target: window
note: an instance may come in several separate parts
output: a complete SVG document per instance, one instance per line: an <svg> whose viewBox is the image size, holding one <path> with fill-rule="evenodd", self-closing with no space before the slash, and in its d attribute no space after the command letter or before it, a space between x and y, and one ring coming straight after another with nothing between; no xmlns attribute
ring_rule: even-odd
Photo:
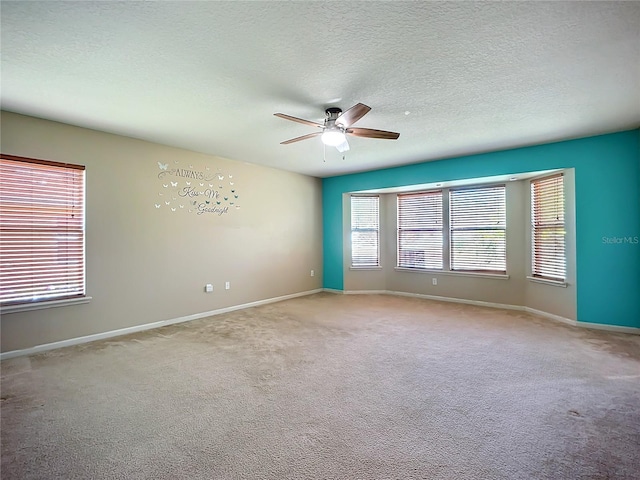
<svg viewBox="0 0 640 480"><path fill-rule="evenodd" d="M451 270L472 271L487 271L506 272L506 209L505 186L501 186L479 187L450 190L450 260Z"/></svg>
<svg viewBox="0 0 640 480"><path fill-rule="evenodd" d="M81 297L85 295L84 214L84 167L6 155L0 155L0 304L6 305Z"/></svg>
<svg viewBox="0 0 640 480"><path fill-rule="evenodd" d="M546 279L564 281L566 274L564 202L564 186L562 174L531 181L531 224L532 276Z"/></svg>
<svg viewBox="0 0 640 480"><path fill-rule="evenodd" d="M376 267L380 265L379 258L379 196L351 196L351 245L352 259L351 263L352 267Z"/></svg>
<svg viewBox="0 0 640 480"><path fill-rule="evenodd" d="M435 269L442 269L443 265L443 206L442 191L397 195L398 202L397 263L398 267Z"/></svg>
<svg viewBox="0 0 640 480"><path fill-rule="evenodd" d="M451 271L506 273L506 191L504 185L457 188L446 188L441 190L397 195L398 206L397 219L398 223L397 240L398 249L397 266L401 268L409 268Z"/></svg>

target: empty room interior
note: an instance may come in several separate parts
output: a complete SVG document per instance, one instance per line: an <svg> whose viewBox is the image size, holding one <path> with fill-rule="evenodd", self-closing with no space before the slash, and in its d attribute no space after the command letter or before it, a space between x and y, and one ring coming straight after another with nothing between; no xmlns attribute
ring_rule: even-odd
<svg viewBox="0 0 640 480"><path fill-rule="evenodd" d="M1 478L20 479L638 479L640 473L640 2L242 2L0 1L1 40L0 257Z"/></svg>

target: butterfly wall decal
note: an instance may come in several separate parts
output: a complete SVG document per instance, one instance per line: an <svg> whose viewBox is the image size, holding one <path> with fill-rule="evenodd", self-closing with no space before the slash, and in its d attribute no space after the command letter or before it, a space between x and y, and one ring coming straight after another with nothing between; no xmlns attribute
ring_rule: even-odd
<svg viewBox="0 0 640 480"><path fill-rule="evenodd" d="M170 182L172 187L177 187L178 183L179 182L172 182L174 181Z"/></svg>
<svg viewBox="0 0 640 480"><path fill-rule="evenodd" d="M166 164L162 164L162 163L158 161L158 165L161 170L167 170L168 168L168 163Z"/></svg>
<svg viewBox="0 0 640 480"><path fill-rule="evenodd" d="M159 209L161 206L160 204L155 204L155 208Z"/></svg>

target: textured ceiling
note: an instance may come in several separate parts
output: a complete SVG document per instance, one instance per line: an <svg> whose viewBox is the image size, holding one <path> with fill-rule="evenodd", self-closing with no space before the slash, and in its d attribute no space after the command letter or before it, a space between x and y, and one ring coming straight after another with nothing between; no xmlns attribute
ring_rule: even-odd
<svg viewBox="0 0 640 480"><path fill-rule="evenodd" d="M110 2L2 2L2 107L6 110L321 177L616 131L640 127L640 2L481 2ZM356 126L401 132L398 141L350 138L351 149L344 158L334 148L327 148L325 160L320 138L282 146L283 140L313 132L314 128L273 117L275 111L320 122L328 105L346 109L359 101L373 108Z"/></svg>

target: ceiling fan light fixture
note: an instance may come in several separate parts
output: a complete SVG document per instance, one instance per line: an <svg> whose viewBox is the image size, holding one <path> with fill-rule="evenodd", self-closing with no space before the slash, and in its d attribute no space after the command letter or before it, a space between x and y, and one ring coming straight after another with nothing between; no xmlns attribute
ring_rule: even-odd
<svg viewBox="0 0 640 480"><path fill-rule="evenodd" d="M353 124L359 120L371 110L369 106L359 103L344 112L339 108L335 107L330 107L325 110L325 119L324 124L295 117L281 113L275 113L274 115L283 119L311 126L320 128L321 131L304 135L281 142L281 144L289 144L308 139L320 136L324 145L335 147L341 153L350 149L346 137L348 135L352 136L379 139L387 139L396 140L400 134L395 132L365 128L354 128Z"/></svg>
<svg viewBox="0 0 640 480"><path fill-rule="evenodd" d="M321 138L322 142L326 145L335 147L344 143L346 139L345 133L338 129L326 129L322 134Z"/></svg>

